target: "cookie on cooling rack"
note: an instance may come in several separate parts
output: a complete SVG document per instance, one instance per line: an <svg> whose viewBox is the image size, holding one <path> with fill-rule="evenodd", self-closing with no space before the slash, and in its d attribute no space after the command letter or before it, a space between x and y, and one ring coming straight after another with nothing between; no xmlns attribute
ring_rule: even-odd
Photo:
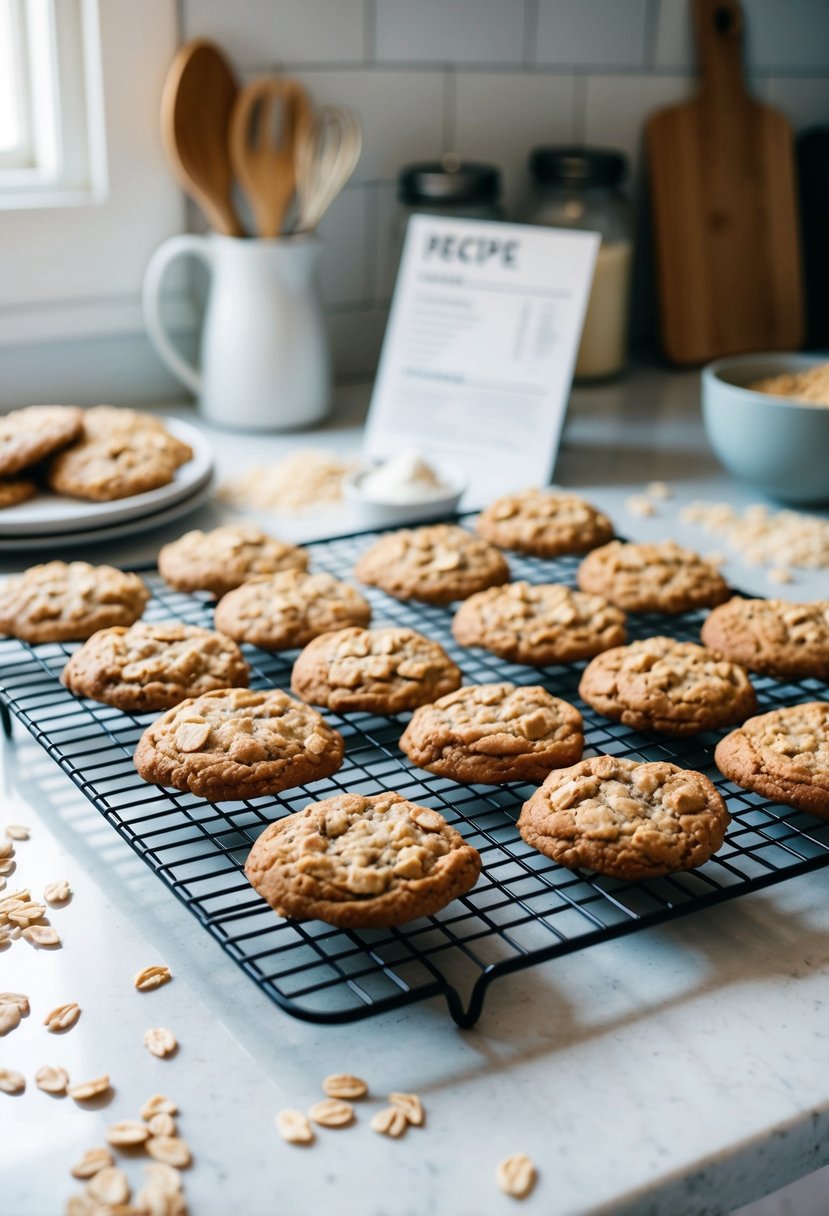
<svg viewBox="0 0 829 1216"><path fill-rule="evenodd" d="M95 566L83 561L72 562L53 561L29 568L21 574L10 577L0 591L0 632L34 644L86 639L100 629L116 625L130 625L141 616L150 597L150 591L137 574L124 572L107 565Z"/></svg>
<svg viewBox="0 0 829 1216"><path fill-rule="evenodd" d="M332 729L316 711L278 690L236 689L217 690L182 702L149 726L141 737L134 758L137 770L146 781L190 792L213 802L251 798L274 793L332 775L341 765L345 748L341 734Z"/></svg>
<svg viewBox="0 0 829 1216"><path fill-rule="evenodd" d="M458 688L461 682L461 672L439 644L408 628L395 626L372 629L353 627L324 634L309 642L293 665L291 689L304 700L339 712L364 711L386 714L395 714L418 707Z"/></svg>
<svg viewBox="0 0 829 1216"><path fill-rule="evenodd" d="M435 810L409 802L398 793L386 792L376 795L341 794L272 823L255 842L244 869L251 884L279 915L301 920L318 919L343 928L389 927L434 914L473 887L482 868L478 852Z"/></svg>
<svg viewBox="0 0 829 1216"><path fill-rule="evenodd" d="M731 597L728 586L714 566L695 553L671 541L655 543L628 543L613 541L588 554L580 564L577 576L578 585L582 590L600 595L624 610L632 612L678 614L697 608L716 606Z"/></svg>
<svg viewBox="0 0 829 1216"><path fill-rule="evenodd" d="M743 668L696 644L679 642L670 637L652 637L606 651L588 664L581 678L579 693L583 700L604 716L639 730L656 732L677 737L687 736L740 722L756 710L756 694Z"/></svg>
<svg viewBox="0 0 829 1216"><path fill-rule="evenodd" d="M829 601L824 600L811 603L796 603L780 599L750 599L735 597L711 611L702 628L702 640L705 645L752 671L780 678L829 680Z"/></svg>
<svg viewBox="0 0 829 1216"><path fill-rule="evenodd" d="M825 819L829 819L829 702L814 701L782 708L750 718L720 741L715 752L716 765L725 776L746 790L755 791L766 797Z"/></svg>
<svg viewBox="0 0 829 1216"><path fill-rule="evenodd" d="M478 518L475 525L477 533L497 546L551 559L560 555L583 553L607 542L613 537L614 529L609 519L589 503L575 495L551 489L528 489L521 492L503 496L486 508Z"/></svg>
<svg viewBox="0 0 829 1216"><path fill-rule="evenodd" d="M248 580L223 596L215 610L216 627L238 641L251 643L264 649L277 651L303 646L320 634L350 626L367 626L371 617L371 608L367 600L355 589L326 572L313 573L293 569Z"/></svg>
<svg viewBox="0 0 829 1216"><path fill-rule="evenodd" d="M83 411L83 431L79 439L52 458L47 469L47 483L56 492L94 501L112 501L158 488L172 482L177 468L193 458L192 449L168 431L162 420L150 414L114 406L100 405Z"/></svg>
<svg viewBox="0 0 829 1216"><path fill-rule="evenodd" d="M221 597L254 576L290 569L307 570L309 556L301 548L278 540L254 527L239 525L226 525L207 531L193 530L161 548L158 560L159 572L174 589L185 592L206 591Z"/></svg>
<svg viewBox="0 0 829 1216"><path fill-rule="evenodd" d="M539 666L583 660L626 640L625 615L600 596L577 591L560 584L532 584L522 581L476 593L463 603L454 617L452 628L456 641L465 646L479 646L508 661Z"/></svg>
<svg viewBox="0 0 829 1216"><path fill-rule="evenodd" d="M399 600L415 600L441 605L464 598L487 587L504 583L509 579L509 567L498 549L460 526L438 524L411 529L404 529L385 535L363 554L355 569L356 577L365 584L375 585Z"/></svg>
<svg viewBox="0 0 829 1216"><path fill-rule="evenodd" d="M730 819L724 801L713 784L704 774L665 762L640 763L621 757L603 755L589 758L569 768L554 771L523 806L518 822L519 833L529 845L567 868L589 868L601 874L626 879L650 878L703 865L722 845Z"/></svg>
<svg viewBox="0 0 829 1216"><path fill-rule="evenodd" d="M582 716L576 708L538 686L517 686L507 683L466 686L416 710L400 740L400 747L419 768L465 783L500 784L510 782L543 781L551 769L574 764L581 756L584 744Z"/></svg>
<svg viewBox="0 0 829 1216"><path fill-rule="evenodd" d="M70 443L82 434L84 410L76 406L54 405L34 405L11 411L0 419L0 477L6 478L39 462Z"/></svg>
<svg viewBox="0 0 829 1216"><path fill-rule="evenodd" d="M140 621L128 628L114 627L98 631L71 657L61 676L62 682L73 694L113 705L126 712L139 713L170 708L184 700L213 690L248 686L248 667L237 644L228 637L210 630L177 622L146 623Z"/></svg>

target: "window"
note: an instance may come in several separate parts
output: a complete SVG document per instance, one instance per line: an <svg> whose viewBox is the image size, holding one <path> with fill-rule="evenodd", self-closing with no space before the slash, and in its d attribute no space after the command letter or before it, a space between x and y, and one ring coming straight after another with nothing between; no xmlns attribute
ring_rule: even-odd
<svg viewBox="0 0 829 1216"><path fill-rule="evenodd" d="M105 167L100 96L100 61L95 0L0 0L0 207L13 208L96 201L105 193Z"/></svg>

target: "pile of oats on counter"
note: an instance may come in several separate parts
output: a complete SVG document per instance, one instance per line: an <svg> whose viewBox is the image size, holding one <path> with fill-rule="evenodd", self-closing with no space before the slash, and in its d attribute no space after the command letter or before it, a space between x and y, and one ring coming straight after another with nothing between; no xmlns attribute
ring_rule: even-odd
<svg viewBox="0 0 829 1216"><path fill-rule="evenodd" d="M341 461L333 452L318 449L300 449L273 465L252 467L221 485L217 493L220 500L235 508L272 512L277 514L296 515L319 508L333 506L343 500L343 480L356 466L356 462Z"/></svg>

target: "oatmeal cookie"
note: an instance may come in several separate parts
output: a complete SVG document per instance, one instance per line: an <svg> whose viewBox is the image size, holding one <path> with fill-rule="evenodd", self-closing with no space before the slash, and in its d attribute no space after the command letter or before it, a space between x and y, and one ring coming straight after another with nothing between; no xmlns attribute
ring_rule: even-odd
<svg viewBox="0 0 829 1216"><path fill-rule="evenodd" d="M726 777L744 789L758 792L767 798L829 820L829 702L814 701L778 709L749 719L721 740L715 751L715 763Z"/></svg>
<svg viewBox="0 0 829 1216"><path fill-rule="evenodd" d="M81 438L52 459L47 470L47 484L56 492L94 501L112 501L151 490L170 483L179 467L193 457L192 449L169 432L161 420L152 415L119 407L100 405L83 411L83 432Z"/></svg>
<svg viewBox="0 0 829 1216"><path fill-rule="evenodd" d="M637 729L681 737L741 722L757 708L755 692L743 668L696 644L679 642L669 637L652 637L607 651L593 659L583 673L579 688L581 698L602 715Z"/></svg>
<svg viewBox="0 0 829 1216"><path fill-rule="evenodd" d="M71 657L61 676L62 683L77 696L86 697L135 713L167 709L184 700L213 690L248 686L248 667L236 643L227 637L207 629L174 622L150 624L139 622L129 627L114 627L98 631Z"/></svg>
<svg viewBox="0 0 829 1216"><path fill-rule="evenodd" d="M624 642L626 637L624 614L600 596L583 593L559 584L532 584L522 581L481 592L467 599L455 615L452 626L454 636L463 646L480 646L509 661L538 666L583 660Z"/></svg>
<svg viewBox="0 0 829 1216"><path fill-rule="evenodd" d="M310 573L291 568L272 575L260 576L247 581L221 599L215 610L215 625L237 641L252 643L266 650L281 650L304 646L320 634L350 626L367 626L371 617L371 607L364 597L352 587L325 572Z"/></svg>
<svg viewBox="0 0 829 1216"><path fill-rule="evenodd" d="M779 599L748 599L735 597L712 611L704 623L701 636L704 644L752 671L777 677L799 679L812 677L829 681L829 600L801 604Z"/></svg>
<svg viewBox="0 0 829 1216"><path fill-rule="evenodd" d="M614 535L613 525L607 517L587 502L575 495L550 489L528 489L521 492L501 497L484 510L476 521L477 533L497 546L547 558L565 554L583 553L609 541Z"/></svg>
<svg viewBox="0 0 829 1216"><path fill-rule="evenodd" d="M8 477L39 462L78 438L82 432L83 422L83 410L75 406L53 405L34 405L11 411L0 418L0 477Z"/></svg>
<svg viewBox="0 0 829 1216"><path fill-rule="evenodd" d="M704 774L665 762L638 763L625 758L603 755L586 759L571 768L554 771L523 806L517 826L525 842L567 868L589 868L601 874L626 879L650 878L690 869L703 864L722 846L730 819L724 801L713 784Z"/></svg>
<svg viewBox="0 0 829 1216"><path fill-rule="evenodd" d="M582 717L576 708L538 686L517 686L507 683L466 686L416 710L400 740L400 747L418 767L460 782L491 784L543 781L551 769L571 765L581 758L584 742Z"/></svg>
<svg viewBox="0 0 829 1216"><path fill-rule="evenodd" d="M635 544L614 541L588 554L579 566L577 581L582 590L602 595L622 609L633 612L679 614L696 608L716 606L731 597L728 587L714 566L695 553L671 541Z"/></svg>
<svg viewBox="0 0 829 1216"><path fill-rule="evenodd" d="M304 700L341 712L356 711L396 714L433 701L461 686L461 673L439 644L408 628L387 627L370 630L352 627L320 635L307 645L293 665L291 689Z"/></svg>
<svg viewBox="0 0 829 1216"><path fill-rule="evenodd" d="M403 529L384 536L362 555L355 569L356 576L362 582L380 587L389 594L401 600L413 599L441 605L465 598L477 591L509 581L509 571L506 561L498 549L458 525L437 524L413 529Z"/></svg>
<svg viewBox="0 0 829 1216"><path fill-rule="evenodd" d="M158 560L159 571L168 583L177 590L188 592L203 590L220 597L255 576L290 569L307 570L309 556L303 549L276 539L254 527L241 525L226 525L207 531L193 530L161 548Z"/></svg>
<svg viewBox="0 0 829 1216"><path fill-rule="evenodd" d="M150 597L150 591L137 574L124 572L107 565L95 566L83 561L70 562L52 561L29 569L8 579L0 592L0 632L34 644L86 639L98 630L115 625L130 625L141 616Z"/></svg>
<svg viewBox="0 0 829 1216"><path fill-rule="evenodd" d="M479 854L436 810L411 803L398 793L388 792L371 796L344 794L321 801L271 824L255 842L244 869L251 884L280 915L299 919L318 919L343 928L389 927L434 914L473 887L482 867Z"/></svg>
<svg viewBox="0 0 829 1216"><path fill-rule="evenodd" d="M141 737L134 758L137 771L146 781L191 792L212 802L259 797L327 777L340 768L345 750L342 736L331 728L317 712L279 690L236 689L217 690L182 702L153 723Z"/></svg>
<svg viewBox="0 0 829 1216"><path fill-rule="evenodd" d="M33 498L37 492L37 486L35 482L27 478L14 478L0 479L0 509L14 506Z"/></svg>

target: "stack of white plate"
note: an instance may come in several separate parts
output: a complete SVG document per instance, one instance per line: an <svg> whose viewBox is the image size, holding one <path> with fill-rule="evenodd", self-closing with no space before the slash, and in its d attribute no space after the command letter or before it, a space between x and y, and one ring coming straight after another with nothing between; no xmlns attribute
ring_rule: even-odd
<svg viewBox="0 0 829 1216"><path fill-rule="evenodd" d="M156 489L110 502L93 502L45 492L26 502L0 511L0 552L67 547L114 539L148 530L169 523L195 510L208 497L213 471L213 458L211 448L203 434L193 426L177 419L165 418L164 422L171 433L192 448L193 458L178 469L172 482Z"/></svg>

